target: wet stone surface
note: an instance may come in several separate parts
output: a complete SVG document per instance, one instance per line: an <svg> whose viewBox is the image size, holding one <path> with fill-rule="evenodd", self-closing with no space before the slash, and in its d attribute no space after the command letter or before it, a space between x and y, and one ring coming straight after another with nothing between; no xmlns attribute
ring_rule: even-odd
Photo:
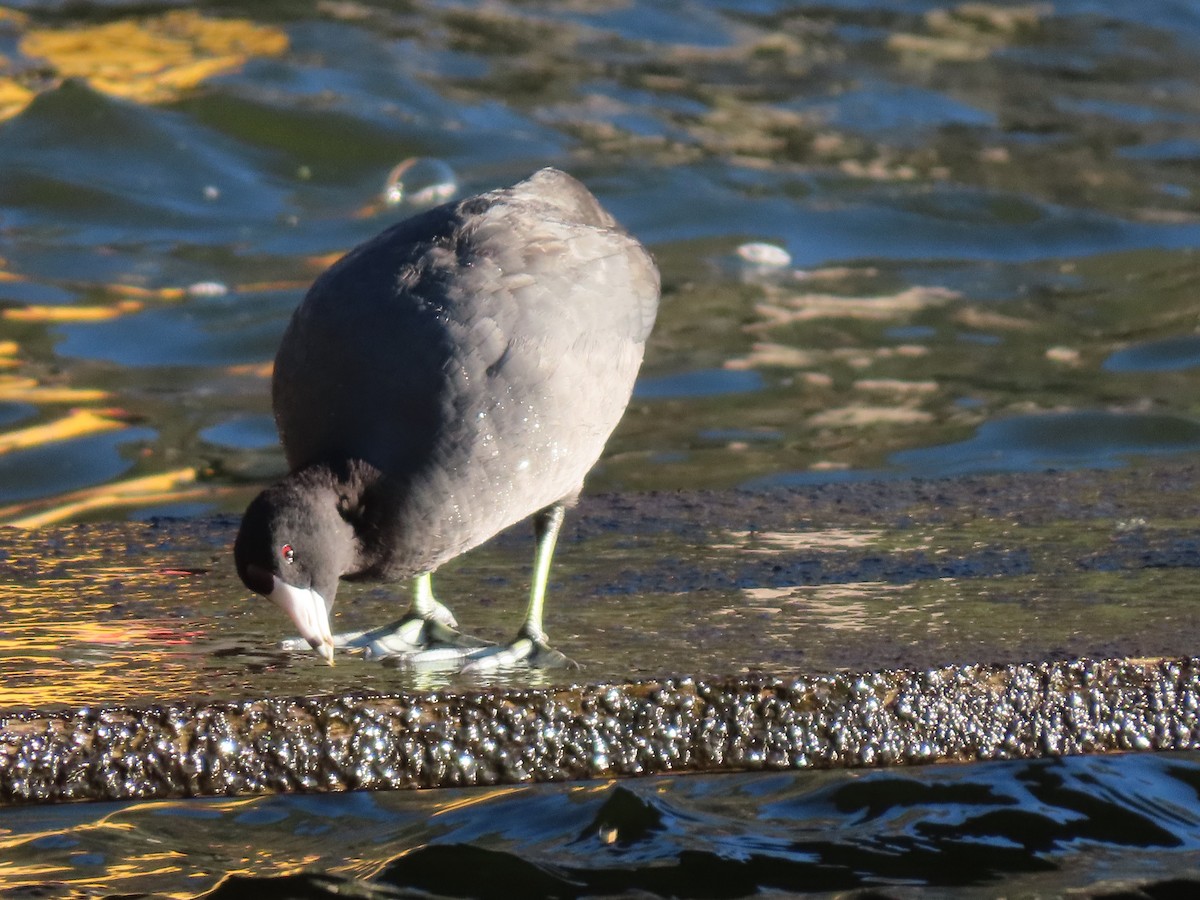
<svg viewBox="0 0 1200 900"><path fill-rule="evenodd" d="M581 663L581 669L490 675L416 674L344 654L331 669L313 655L279 650L286 622L269 604L247 598L229 563L233 519L167 520L0 532L0 572L6 580L5 627L0 633L0 799L8 802L501 784L671 772L884 765L1114 751L1192 748L1196 742L1197 670L1197 470L1177 468L835 485L757 493L709 492L589 497L570 515L553 575L547 622L553 643ZM518 527L439 574L438 591L467 630L495 641L511 635L523 605L531 539ZM336 628L368 627L396 618L402 588L349 584L338 599Z"/></svg>
<svg viewBox="0 0 1200 900"><path fill-rule="evenodd" d="M1136 750L1183 750L1200 748L1200 659L1171 661L1082 661L999 667L970 666L790 679L759 678L714 683L687 679L549 690L273 699L200 706L186 704L88 710L52 716L25 715L0 720L0 798L10 802L224 795L285 791L460 787L688 772L875 766Z"/></svg>

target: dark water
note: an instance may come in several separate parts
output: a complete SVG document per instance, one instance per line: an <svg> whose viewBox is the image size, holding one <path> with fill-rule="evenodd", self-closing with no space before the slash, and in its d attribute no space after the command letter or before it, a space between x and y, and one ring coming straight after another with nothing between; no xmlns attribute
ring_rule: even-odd
<svg viewBox="0 0 1200 900"><path fill-rule="evenodd" d="M1088 896L1190 897L1200 884L1200 756L1191 753L916 768L888 771L687 776L575 785L177 802L75 805L0 812L0 881L16 896L56 896L71 893L232 897L434 896L515 897L631 896L720 898L865 891L871 896L1059 896L1073 890Z"/></svg>
<svg viewBox="0 0 1200 900"><path fill-rule="evenodd" d="M383 204L389 170L415 156L447 166L460 193L513 181L549 163L578 174L654 252L664 273L664 306L633 405L590 485L594 490L729 486L1069 467L1113 467L1200 450L1197 245L1200 241L1200 13L1181 2L940 5L932 2L608 2L384 3L329 1L201 4L199 20L248 19L231 46L189 20L159 20L174 4L11 3L22 13L0 16L0 508L0 521L69 521L237 511L258 484L282 471L269 414L266 367L290 310L328 260L420 205L442 168L413 169L398 207ZM20 895L141 893L324 896L365 878L361 894L732 896L878 888L886 893L1054 896L1072 888L1117 893L1127 881L1159 883L1149 896L1190 894L1171 879L1196 877L1197 759L1187 755L866 773L681 779L519 790L0 810L0 886ZM84 50L54 50L44 33L92 34ZM135 60L114 64L114 48L135 48Z"/></svg>

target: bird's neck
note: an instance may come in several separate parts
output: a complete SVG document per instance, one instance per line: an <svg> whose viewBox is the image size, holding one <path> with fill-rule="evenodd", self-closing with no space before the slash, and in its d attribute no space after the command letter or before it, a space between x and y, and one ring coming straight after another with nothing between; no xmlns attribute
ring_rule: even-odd
<svg viewBox="0 0 1200 900"><path fill-rule="evenodd" d="M373 499L381 479L381 473L369 464L357 461L333 464L317 463L291 474L286 481L307 503L311 504L315 515L335 516L345 531L344 558L338 561L341 575L351 575L371 568L379 551L374 536L377 529L373 522L372 510L375 505Z"/></svg>

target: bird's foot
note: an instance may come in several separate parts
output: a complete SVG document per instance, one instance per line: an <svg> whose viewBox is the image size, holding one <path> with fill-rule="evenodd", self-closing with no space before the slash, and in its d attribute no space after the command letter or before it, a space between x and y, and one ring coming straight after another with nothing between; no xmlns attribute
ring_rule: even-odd
<svg viewBox="0 0 1200 900"><path fill-rule="evenodd" d="M465 638L485 645L481 646L447 645L434 646L414 652L395 654L384 659L384 665L409 671L428 672L432 671L457 672L468 674L488 674L532 668L547 669L577 669L579 665L560 652L549 647L544 638L536 638L524 630L508 645L497 645L481 642L473 638Z"/></svg>
<svg viewBox="0 0 1200 900"><path fill-rule="evenodd" d="M462 673L488 673L528 668L545 669L579 669L579 664L548 645L544 634L534 634L524 627L509 644L486 647L470 653L461 666Z"/></svg>
<svg viewBox="0 0 1200 900"><path fill-rule="evenodd" d="M382 658L414 656L424 654L445 655L464 654L472 650L489 646L489 642L461 633L451 623L455 622L450 616L450 623L434 618L426 618L410 614L395 623L363 633L350 646L362 649L367 658Z"/></svg>
<svg viewBox="0 0 1200 900"><path fill-rule="evenodd" d="M500 645L462 633L440 621L410 614L400 620L376 629L338 634L333 639L335 648L361 652L367 658L381 659L385 666L412 671L457 671L467 674L487 674L526 669L579 669L579 664L549 646L544 635L535 635L524 627L510 643ZM280 641L281 649L299 652L308 650L308 643L299 637Z"/></svg>
<svg viewBox="0 0 1200 900"><path fill-rule="evenodd" d="M333 636L333 646L338 649L361 652L366 658L382 658L410 656L425 653L462 656L473 650L490 646L490 642L461 633L453 626L457 624L447 609L439 604L433 615L427 618L410 613L395 622L370 630L341 633ZM291 638L280 642L281 649L302 652L308 650L308 642L301 638Z"/></svg>

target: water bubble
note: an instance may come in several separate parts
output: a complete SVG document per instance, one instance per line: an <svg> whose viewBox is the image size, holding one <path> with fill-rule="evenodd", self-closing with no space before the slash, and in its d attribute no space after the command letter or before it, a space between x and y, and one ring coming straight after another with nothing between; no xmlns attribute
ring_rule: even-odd
<svg viewBox="0 0 1200 900"><path fill-rule="evenodd" d="M751 242L740 245L735 252L741 259L754 265L773 268L784 267L791 263L791 257L787 250L776 245L760 242Z"/></svg>
<svg viewBox="0 0 1200 900"><path fill-rule="evenodd" d="M384 202L389 205L405 204L415 206L433 205L447 201L458 191L456 175L448 164L436 158L414 157L405 160L391 170L386 181L384 193Z"/></svg>
<svg viewBox="0 0 1200 900"><path fill-rule="evenodd" d="M219 297L228 294L228 286L221 282L213 281L205 281L191 284L187 289L187 294L192 297Z"/></svg>

